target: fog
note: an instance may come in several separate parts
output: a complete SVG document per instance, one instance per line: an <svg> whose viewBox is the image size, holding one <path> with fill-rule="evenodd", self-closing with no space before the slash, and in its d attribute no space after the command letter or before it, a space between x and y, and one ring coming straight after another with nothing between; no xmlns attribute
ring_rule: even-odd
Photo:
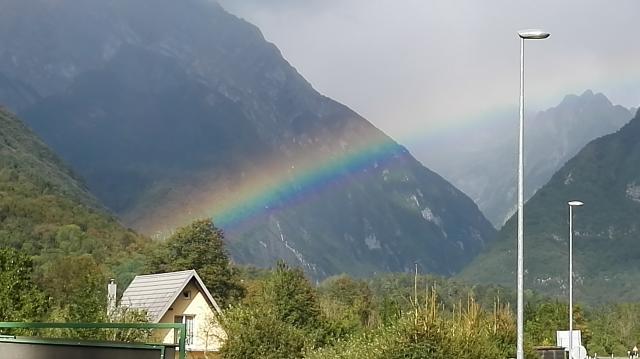
<svg viewBox="0 0 640 359"><path fill-rule="evenodd" d="M517 106L519 86L519 39L516 33L519 29L542 28L552 33L550 39L526 41L527 103L529 110L544 109L559 103L564 95L589 89L606 94L614 103L630 107L640 104L640 47L636 38L640 4L638 0L603 1L562 1L458 0L454 1L434 0L221 0L222 7L258 26L267 39L278 46L287 60L320 92L351 107L396 139L409 147L419 159L424 159L420 143L448 129L469 126L478 121L484 121L494 113Z"/></svg>

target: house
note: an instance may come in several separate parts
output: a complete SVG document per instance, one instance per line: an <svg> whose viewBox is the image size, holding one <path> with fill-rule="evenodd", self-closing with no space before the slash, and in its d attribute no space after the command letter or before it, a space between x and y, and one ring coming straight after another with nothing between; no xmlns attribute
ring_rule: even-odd
<svg viewBox="0 0 640 359"><path fill-rule="evenodd" d="M119 306L133 309L146 311L150 323L186 323L186 340L187 358L214 358L227 335L216 320L221 314L221 310L195 270L136 276L124 293ZM176 334L173 330L165 330L155 334L155 339L163 343L177 343Z"/></svg>

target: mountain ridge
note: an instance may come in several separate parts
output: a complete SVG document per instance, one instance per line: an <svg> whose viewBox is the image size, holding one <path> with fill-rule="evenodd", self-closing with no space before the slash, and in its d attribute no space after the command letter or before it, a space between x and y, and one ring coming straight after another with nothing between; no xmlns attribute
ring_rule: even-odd
<svg viewBox="0 0 640 359"><path fill-rule="evenodd" d="M441 157L427 160L449 180L473 199L495 227L500 228L516 209L516 200L517 132L517 113L515 109L499 115L485 125L479 124L472 138L466 138L464 148L431 148L428 152ZM525 200L529 199L538 189L542 187L561 166L591 140L616 131L633 117L633 113L619 105L613 105L605 95L587 90L580 95L566 95L559 104L546 110L525 116ZM453 142L460 141L455 134L444 142Z"/></svg>
<svg viewBox="0 0 640 359"><path fill-rule="evenodd" d="M48 33L54 41L91 23L78 42L61 44L54 52L39 57L27 35L19 38L0 34L8 43L0 52L0 73L9 73L36 90L41 98L19 110L29 124L86 180L93 193L133 226L150 223L147 233L154 234L157 226L176 218L183 222L201 216L219 217L232 211L243 219L239 226L223 226L232 256L239 262L269 267L278 257L303 267L316 279L343 272L365 275L383 271L408 271L417 262L435 273L456 273L495 235L495 231L468 197L413 158L409 152L352 110L317 92L281 55L276 46L265 41L258 28L224 11L220 6L204 0L190 0L179 6L169 0L125 2L89 0L67 12L79 0L58 0L51 19L33 31ZM7 60L13 57L37 59L38 65L16 65ZM30 13L27 5L14 4L14 11ZM21 24L7 18L4 26L20 28ZM24 3L39 5L42 0L30 0ZM171 223L163 233L182 223ZM67 26L79 15L84 19Z"/></svg>
<svg viewBox="0 0 640 359"><path fill-rule="evenodd" d="M525 206L525 265L527 269L526 282L530 288L558 296L566 294L568 273L566 269L568 258L568 213L567 200L584 200L585 206L574 210L574 293L586 302L595 303L625 300L638 300L639 296L634 289L639 267L635 260L638 254L635 248L640 227L640 173L637 165L640 161L640 111L633 119L616 132L593 140L554 174L550 182L537 192ZM513 273L515 242L515 217L512 217L500 232L497 240L464 270L462 277L473 281L486 282L511 283L514 278Z"/></svg>

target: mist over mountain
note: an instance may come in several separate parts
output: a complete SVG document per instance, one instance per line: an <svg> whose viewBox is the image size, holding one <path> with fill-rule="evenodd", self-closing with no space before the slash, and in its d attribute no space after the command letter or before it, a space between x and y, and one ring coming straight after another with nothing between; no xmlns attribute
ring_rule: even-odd
<svg viewBox="0 0 640 359"><path fill-rule="evenodd" d="M226 230L229 248L236 261L265 266L280 258L302 266L313 276L320 277L343 272L362 275L385 271L406 271L418 262L425 271L454 274L472 259L496 233L471 200L437 174L422 166L409 152L350 109L316 92L263 36L256 27L229 14L212 1L126 0L28 0L24 1L1 1L0 26L0 100L20 113L31 127L86 181L92 193L133 228L161 237L194 218L210 216Z"/></svg>
<svg viewBox="0 0 640 359"><path fill-rule="evenodd" d="M446 178L472 198L495 227L500 228L516 210L517 193L516 189L517 177L518 115L516 110L497 115L474 128L472 136L468 133L455 133L442 140L443 143L465 143L460 146L448 146L441 144L429 146L432 159L426 161ZM555 107L525 117L525 200L529 199L537 190L547 183L553 174L591 140L616 131L633 117L633 112L621 106L612 104L605 95L588 90L580 95L568 95Z"/></svg>
<svg viewBox="0 0 640 359"><path fill-rule="evenodd" d="M633 120L615 133L594 140L563 166L525 205L525 281L528 288L555 295L565 295L568 287L568 200L581 200L586 204L574 211L574 299L593 303L607 301L639 300L640 296L635 285L639 279L640 265L637 260L640 253L637 244L640 233L640 150L640 112ZM463 277L474 281L511 284L515 281L516 219L514 215L499 232L499 238L464 271Z"/></svg>

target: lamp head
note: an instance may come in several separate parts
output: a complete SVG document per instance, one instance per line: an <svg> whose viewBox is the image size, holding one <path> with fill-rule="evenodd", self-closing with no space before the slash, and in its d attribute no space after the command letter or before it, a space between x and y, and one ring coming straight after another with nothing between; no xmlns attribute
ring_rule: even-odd
<svg viewBox="0 0 640 359"><path fill-rule="evenodd" d="M518 35L523 39L545 39L549 37L550 33L544 31L539 29L529 29L525 30L522 30L518 31Z"/></svg>
<svg viewBox="0 0 640 359"><path fill-rule="evenodd" d="M573 207L576 206L583 206L584 204L583 202L579 201L570 201L569 200L568 205Z"/></svg>

